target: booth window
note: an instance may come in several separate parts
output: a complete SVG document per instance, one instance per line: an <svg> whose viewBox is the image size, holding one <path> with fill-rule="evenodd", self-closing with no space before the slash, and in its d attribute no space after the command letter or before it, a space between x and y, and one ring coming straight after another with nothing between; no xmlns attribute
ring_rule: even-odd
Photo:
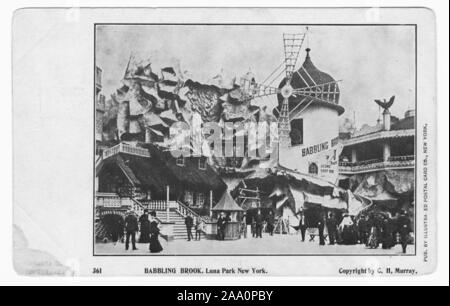
<svg viewBox="0 0 450 306"><path fill-rule="evenodd" d="M181 156L177 158L176 161L176 165L179 166L185 166L185 160L184 156Z"/></svg>
<svg viewBox="0 0 450 306"><path fill-rule="evenodd" d="M318 173L318 167L316 163L311 163L309 166L309 174L317 175Z"/></svg>
<svg viewBox="0 0 450 306"><path fill-rule="evenodd" d="M290 135L291 139L291 144L294 146L303 144L303 119L299 118L301 119L295 119L291 121L291 131Z"/></svg>
<svg viewBox="0 0 450 306"><path fill-rule="evenodd" d="M202 157L199 160L199 169L202 170L206 170L207 165L206 160L206 158Z"/></svg>

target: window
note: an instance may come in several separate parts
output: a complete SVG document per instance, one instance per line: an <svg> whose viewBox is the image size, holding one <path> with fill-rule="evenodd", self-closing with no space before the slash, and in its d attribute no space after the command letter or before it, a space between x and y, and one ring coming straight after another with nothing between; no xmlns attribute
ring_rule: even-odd
<svg viewBox="0 0 450 306"><path fill-rule="evenodd" d="M189 191L185 191L184 198L185 203L189 206L192 206L193 204L193 192Z"/></svg>
<svg viewBox="0 0 450 306"><path fill-rule="evenodd" d="M196 206L203 206L205 202L205 195L202 193L197 193L196 200Z"/></svg>
<svg viewBox="0 0 450 306"><path fill-rule="evenodd" d="M185 166L185 160L184 156L181 156L176 159L176 164L177 166L181 166L181 167Z"/></svg>
<svg viewBox="0 0 450 306"><path fill-rule="evenodd" d="M318 173L318 167L316 163L311 163L309 166L308 173L309 171L309 174L317 175Z"/></svg>
<svg viewBox="0 0 450 306"><path fill-rule="evenodd" d="M295 119L291 121L291 131L290 135L291 139L291 144L294 146L303 144L303 119Z"/></svg>
<svg viewBox="0 0 450 306"><path fill-rule="evenodd" d="M202 157L199 160L199 169L202 170L206 170L207 166L207 162L206 158Z"/></svg>

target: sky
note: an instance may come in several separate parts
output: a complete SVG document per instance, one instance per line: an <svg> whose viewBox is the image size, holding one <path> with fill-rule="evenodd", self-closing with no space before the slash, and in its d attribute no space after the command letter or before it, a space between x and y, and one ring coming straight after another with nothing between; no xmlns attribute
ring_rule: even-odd
<svg viewBox="0 0 450 306"><path fill-rule="evenodd" d="M188 71L188 76L197 81L210 83L212 78L222 72L226 76L239 78L250 70L256 77L256 82L263 82L282 62L284 57L283 44L283 33L301 33L306 31L306 26L245 26L223 25L212 26L198 25L98 25L96 36L96 63L103 71L103 93L107 98L118 89L131 53L140 60L151 59L153 71L158 72L161 67L180 65L183 71ZM346 110L340 118L355 118L358 127L364 124L374 125L379 115L379 106L372 100L396 95L396 99L391 110L392 115L403 118L406 110L415 108L415 31L413 26L323 26L311 25L297 63L298 69L303 62L306 54L305 47L311 48L310 57L318 69L329 74L336 80L343 80L340 84L341 95L340 103ZM276 96L264 102L270 106L276 106ZM277 87L281 78L272 84Z"/></svg>

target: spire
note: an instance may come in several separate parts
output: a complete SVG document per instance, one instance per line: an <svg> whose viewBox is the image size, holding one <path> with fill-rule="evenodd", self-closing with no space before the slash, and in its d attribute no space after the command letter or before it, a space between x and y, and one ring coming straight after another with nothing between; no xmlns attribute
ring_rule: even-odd
<svg viewBox="0 0 450 306"><path fill-rule="evenodd" d="M307 48L304 50L308 53L307 54L306 58L310 59L310 54L311 48L307 47L309 48Z"/></svg>

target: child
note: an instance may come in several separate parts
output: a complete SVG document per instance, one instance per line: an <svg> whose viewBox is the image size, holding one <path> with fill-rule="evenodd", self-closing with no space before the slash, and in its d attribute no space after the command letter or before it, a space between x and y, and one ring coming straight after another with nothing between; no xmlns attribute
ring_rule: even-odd
<svg viewBox="0 0 450 306"><path fill-rule="evenodd" d="M195 238L196 242L197 240L200 241L201 239L201 235L203 231L204 233L204 222L201 218L197 218L196 221L195 228L196 232L195 234Z"/></svg>

